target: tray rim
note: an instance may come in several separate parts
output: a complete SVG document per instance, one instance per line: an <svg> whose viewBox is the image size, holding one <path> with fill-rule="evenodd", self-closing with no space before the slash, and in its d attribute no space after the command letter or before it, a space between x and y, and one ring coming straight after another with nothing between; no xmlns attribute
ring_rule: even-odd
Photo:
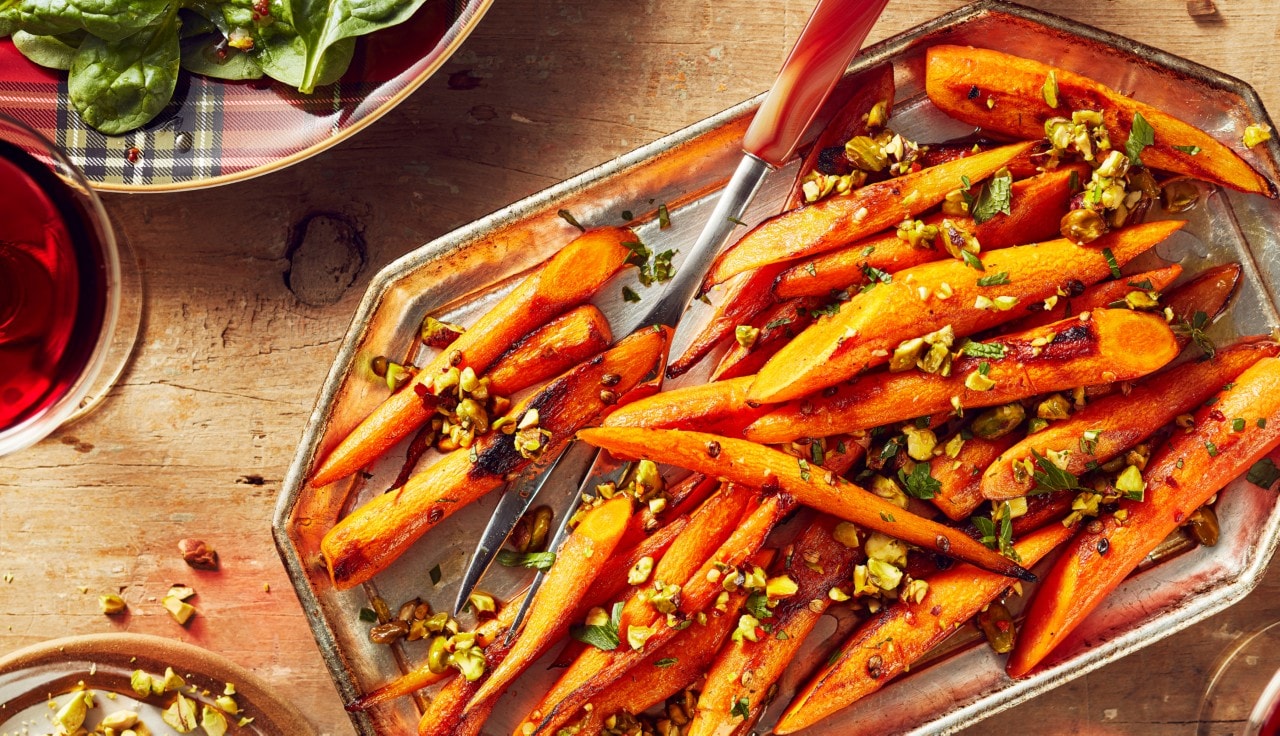
<svg viewBox="0 0 1280 736"><path fill-rule="evenodd" d="M339 694L347 703L359 694L326 619L311 614L321 606L314 590L309 587L305 564L289 536L290 515L305 485L305 473L327 428L325 420L358 353L372 315L402 276L441 258L499 226L530 217L604 179L617 176L670 149L710 132L759 106L765 92L504 207L425 244L387 264L371 279L322 387L283 482L272 522L273 539ZM1273 511L1247 565L1233 578L1185 606L1111 638L1072 657L902 733L917 736L953 733L1102 667L1203 620L1239 602L1258 585L1280 541L1280 515ZM1048 12L1002 0L977 0L883 40L861 52L846 70L846 77L887 62L931 35L995 14L1013 17L1068 35L1115 48L1155 68L1169 70L1236 95L1254 120L1275 127L1255 88L1239 78L1135 40ZM375 734L368 715L349 713L360 734ZM1272 162L1280 161L1280 140L1273 138L1265 144Z"/></svg>

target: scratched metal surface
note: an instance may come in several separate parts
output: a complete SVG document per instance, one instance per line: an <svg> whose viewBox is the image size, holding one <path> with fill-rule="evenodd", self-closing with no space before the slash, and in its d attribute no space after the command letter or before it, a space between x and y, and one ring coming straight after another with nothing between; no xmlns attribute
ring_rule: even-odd
<svg viewBox="0 0 1280 736"><path fill-rule="evenodd" d="M584 225L623 224L622 212L631 211L639 238L656 250L689 246L739 158L737 145L759 97L556 186L425 245L385 268L371 283L325 383L281 492L274 522L275 540L340 694L347 701L390 680L424 659L421 643L392 647L371 644L357 613L377 594L393 606L418 595L440 609L451 604L462 568L497 499L495 495L454 515L370 583L347 592L333 590L319 561L318 540L342 513L387 488L398 471L403 451L395 450L363 476L319 489L305 484L306 471L385 396L385 388L363 368L374 354L410 356L417 324L427 312L468 325L516 282L520 275L562 247L577 232L555 213L566 208ZM1055 655L1046 670L1016 683L1003 675L1003 660L984 646L957 646L811 731L816 734L895 733L927 734L955 731L1177 631L1236 602L1258 583L1280 535L1280 517L1272 495L1239 479L1220 495L1221 541L1218 546L1177 556L1129 578ZM923 94L923 51L934 43L956 43L990 47L1079 71L1183 118L1226 141L1238 141L1248 123L1270 121L1254 91L1238 80L1134 42L1020 6L988 1L969 6L868 49L849 70L849 80L878 64L893 63L898 88L893 127L915 141L937 142L971 132L934 109ZM1131 272L1180 261L1186 279L1213 265L1233 261L1244 264L1244 282L1234 306L1210 331L1221 342L1280 326L1275 289L1280 283L1280 207L1275 202L1206 186L1185 230L1129 266ZM847 634L851 623L827 616L785 677L779 697L759 725L767 730L802 679ZM539 664L506 695L485 732L508 733L554 677ZM597 301L619 337L633 328L643 305L623 303L620 289L628 284L646 300L657 296L627 274L604 288ZM361 734L410 732L421 713L410 698L352 718ZM745 219L749 226L779 211L797 172L795 163L770 176ZM502 569L481 583L484 589L506 598L526 585L530 576ZM1276 180L1280 147L1273 141L1244 155L1266 175ZM676 352L710 312L697 303L677 334ZM659 228L655 209L664 202L671 211L671 227ZM705 368L682 380L702 380Z"/></svg>

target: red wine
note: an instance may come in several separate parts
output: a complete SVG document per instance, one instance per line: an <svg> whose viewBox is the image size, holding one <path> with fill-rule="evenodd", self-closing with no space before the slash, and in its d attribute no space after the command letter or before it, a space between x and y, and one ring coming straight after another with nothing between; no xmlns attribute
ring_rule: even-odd
<svg viewBox="0 0 1280 736"><path fill-rule="evenodd" d="M0 140L0 430L7 429L48 409L72 389L92 358L102 330L107 304L106 269L96 227L89 218L79 196L47 167L24 150Z"/></svg>

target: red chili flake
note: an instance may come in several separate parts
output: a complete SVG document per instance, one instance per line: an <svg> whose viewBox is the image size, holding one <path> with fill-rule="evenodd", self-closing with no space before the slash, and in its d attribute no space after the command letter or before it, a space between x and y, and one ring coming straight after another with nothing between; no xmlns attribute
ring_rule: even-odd
<svg viewBox="0 0 1280 736"><path fill-rule="evenodd" d="M126 152L126 160L131 164L137 163L142 157L142 153L140 149L136 147L130 147Z"/></svg>
<svg viewBox="0 0 1280 736"><path fill-rule="evenodd" d="M253 7L254 20L256 21L271 16L269 0L255 0Z"/></svg>
<svg viewBox="0 0 1280 736"><path fill-rule="evenodd" d="M1215 421L1225 421L1225 416L1219 409L1214 409L1209 412L1209 418Z"/></svg>

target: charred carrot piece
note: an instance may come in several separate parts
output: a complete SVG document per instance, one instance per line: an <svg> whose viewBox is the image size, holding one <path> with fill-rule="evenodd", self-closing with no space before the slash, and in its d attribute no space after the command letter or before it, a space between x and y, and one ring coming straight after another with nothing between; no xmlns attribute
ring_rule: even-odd
<svg viewBox="0 0 1280 736"><path fill-rule="evenodd" d="M1029 573L1006 558L952 529L907 512L870 492L829 472L814 469L807 461L748 441L688 431L623 428L587 429L579 433L580 439L624 457L644 457L728 479L732 482L781 490L801 503L854 523L943 554L970 562L991 571L1024 579L1034 579Z"/></svg>
<svg viewBox="0 0 1280 736"><path fill-rule="evenodd" d="M1075 110L1100 111L1112 144L1117 147L1128 140L1138 115L1152 128L1154 141L1138 154L1144 166L1188 175L1243 191L1276 198L1276 187L1231 149L1203 131L1160 110L1133 99L1087 77L1036 61L986 49L941 44L928 49L926 60L926 93L932 102L950 116L986 129L1025 139L1044 138L1046 121L1057 116L1069 118ZM1044 90L1052 73L1056 87L1056 107L1048 104ZM976 96L969 93L976 88L982 92Z"/></svg>
<svg viewBox="0 0 1280 736"><path fill-rule="evenodd" d="M731 344L712 373L711 381L719 381L753 374L789 340L809 325L814 319L812 310L820 306L819 300L813 298L789 300L767 308L751 321L750 325L760 331L751 343L736 342Z"/></svg>
<svg viewBox="0 0 1280 736"><path fill-rule="evenodd" d="M1113 514L1100 520L1098 531L1085 530L1067 547L1036 593L1006 670L1012 677L1023 677L1035 667L1086 618L1163 539L1215 493L1280 444L1280 358L1263 358L1239 375L1232 386L1217 394L1218 401L1197 411L1191 433L1175 432L1171 439L1151 457L1143 474L1146 486L1143 501L1121 500L1119 512L1125 517L1122 525Z"/></svg>
<svg viewBox="0 0 1280 736"><path fill-rule="evenodd" d="M1008 579L965 565L958 565L928 578L928 590L919 601L902 599L869 620L843 645L834 662L822 670L794 699L775 727L775 734L790 734L813 725L882 687L936 645L951 635L954 630L1000 596L1009 586ZM1033 564L1069 538L1075 529L1054 523L1016 543L1015 550L1027 565Z"/></svg>
<svg viewBox="0 0 1280 736"><path fill-rule="evenodd" d="M916 247L896 235L895 231L873 237L792 265L778 277L773 289L779 298L803 296L824 296L856 284L866 283L871 268L891 273L913 266L950 257L944 247L926 248ZM981 223L975 223L972 217L935 214L922 219L926 224L940 227L948 219L976 237L984 251L1041 241L1058 233L1058 223L1069 207L1072 175L1079 177L1087 173L1084 167L1070 166L1014 182L1011 188L1010 215L1000 214Z"/></svg>
<svg viewBox="0 0 1280 736"><path fill-rule="evenodd" d="M516 436L493 431L468 449L454 450L402 486L372 499L341 520L322 537L321 550L335 586L342 590L366 581L392 563L422 535L459 509L506 483L510 474L520 472L533 464L533 457L520 453L515 444ZM622 340L618 345L566 373L516 407L509 416L518 421L535 409L546 441L542 453L552 458L577 430L591 422L609 408L600 396L601 379L606 373L619 375L616 391L623 394L644 379L660 360L669 338L669 330L657 331L646 328Z"/></svg>
<svg viewBox="0 0 1280 736"><path fill-rule="evenodd" d="M1000 311L997 300L1026 306L1044 300L1071 281L1095 283L1183 226L1181 222L1166 221L1144 224L1110 233L1084 247L1064 239L997 250L980 255L985 275L1006 274L1005 283L979 286L981 275L958 259L925 264L895 274L843 304L836 315L818 320L774 356L758 374L747 395L750 400L769 404L802 397L847 379L872 366L887 363L895 348L902 342L950 325L957 336L965 336L1006 322L1021 315L1017 310Z"/></svg>
<svg viewBox="0 0 1280 736"><path fill-rule="evenodd" d="M1174 323L1184 328L1198 322L1197 313L1204 314L1203 324L1209 324L1223 313L1240 284L1242 270L1240 264L1230 263L1209 269L1172 291L1162 300L1174 315ZM1178 334L1184 345L1191 335L1185 329Z"/></svg>
<svg viewBox="0 0 1280 736"><path fill-rule="evenodd" d="M699 679L738 623L741 610L748 597L748 591L741 589L729 595L723 611L716 609L708 610L705 624L690 626L676 634L671 640L648 655L630 670L591 699L591 708L577 724L578 733L598 733L609 717L622 711L637 714L679 692ZM773 550L764 550L755 555L750 563L763 568L769 565L774 555Z"/></svg>
<svg viewBox="0 0 1280 736"><path fill-rule="evenodd" d="M435 378L450 367L469 367L481 374L518 339L567 310L590 299L600 287L622 269L631 252L623 243L636 240L634 233L624 228L603 228L588 231L567 245L535 271L417 374L411 382L390 396L339 443L312 474L311 485L320 487L350 475L380 456L431 418L433 410L424 404L423 396L432 392Z"/></svg>
<svg viewBox="0 0 1280 736"><path fill-rule="evenodd" d="M490 379L490 392L505 396L509 396L527 387L534 386L607 349L613 342L611 330L606 318L595 305L584 305L566 312L523 338L507 350L484 375Z"/></svg>
<svg viewBox="0 0 1280 736"><path fill-rule="evenodd" d="M1035 143L1017 143L853 190L849 195L829 198L769 219L751 231L721 255L712 266L704 283L705 289L743 272L831 250L897 224L904 216L912 217L940 203L965 177L973 183L985 180Z"/></svg>
<svg viewBox="0 0 1280 736"><path fill-rule="evenodd" d="M1105 309L1088 313L1088 319L1070 318L1025 332L1002 336L988 344L986 356L963 355L953 361L950 376L915 370L871 373L839 388L831 395L791 402L758 419L743 432L749 440L770 444L865 429L951 409L995 406L1043 393L1096 383L1137 379L1162 367L1177 355L1178 347L1173 332L1161 316L1124 309Z"/></svg>
<svg viewBox="0 0 1280 736"><path fill-rule="evenodd" d="M987 500L981 492L982 474L990 464L1014 443L1016 438L1012 433L996 439L986 439L975 436L965 441L953 459L945 454L935 457L930 463L930 475L940 484L931 500L950 520L959 521L969 518L980 505Z"/></svg>
<svg viewBox="0 0 1280 736"><path fill-rule="evenodd" d="M753 375L705 384L698 384L663 392L631 403L614 411L605 421L606 426L627 427L671 428L675 429L694 428L709 431L719 430L727 434L736 434L757 418L768 412L769 407L753 407L748 404L747 393L754 379Z"/></svg>
<svg viewBox="0 0 1280 736"><path fill-rule="evenodd" d="M771 632L755 641L745 640L729 643L722 649L709 670L697 706L697 714L686 732L688 736L710 736L740 728L758 716L775 685L831 602L828 592L851 577L853 566L863 558L860 550L838 541L832 532L838 522L830 517L822 517L808 526L794 545L794 552L800 559L817 561L806 565L797 564L774 574L788 574L797 585L796 594L778 601L770 618L760 621L770 626Z"/></svg>
<svg viewBox="0 0 1280 736"><path fill-rule="evenodd" d="M1050 308L1041 310L1009 323L1003 328L1007 331L1020 331L1049 324L1056 321L1088 311L1105 308L1117 302L1122 302L1129 293L1135 291L1162 292L1182 274L1182 268L1177 263L1162 268L1096 284L1083 290L1079 296L1058 297Z"/></svg>
<svg viewBox="0 0 1280 736"><path fill-rule="evenodd" d="M1260 359L1280 355L1280 345L1263 336L1217 352L1215 359L1183 364L1135 384L1129 392L1112 394L1091 403L1071 416L1029 436L1000 455L982 474L980 493L984 499L1002 500L1026 495L1035 485L1033 452L1045 457L1051 452L1065 459L1065 471L1077 475L1108 461L1143 441L1180 415L1190 412Z"/></svg>

